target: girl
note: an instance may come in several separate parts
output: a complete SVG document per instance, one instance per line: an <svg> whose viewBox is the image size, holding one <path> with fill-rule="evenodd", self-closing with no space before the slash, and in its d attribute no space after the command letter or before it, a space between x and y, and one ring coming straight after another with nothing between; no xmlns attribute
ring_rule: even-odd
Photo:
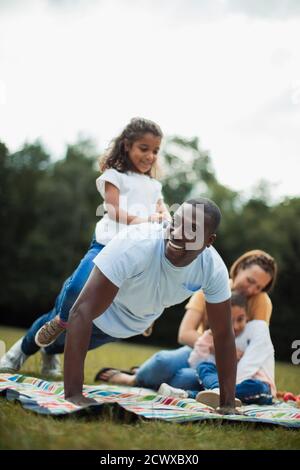
<svg viewBox="0 0 300 470"><path fill-rule="evenodd" d="M31 355L39 349L51 345L66 328L70 309L74 303L83 287L93 267L93 259L116 234L130 224L138 224L146 222L160 222L171 219L166 208L161 191L161 184L154 178L157 158L162 138L162 132L159 126L152 121L140 118L133 118L123 131L113 142L107 153L100 163L100 169L103 173L96 181L97 188L104 199L104 206L106 213L102 219L97 223L94 237L88 251L73 274L66 280L52 310L36 320L31 329L30 336L36 341L29 344L23 344L25 340L16 346L17 350L20 346L24 352L29 350ZM44 364L47 359L51 360L51 364L47 363L47 367L42 369L44 374L54 376L60 373L58 359L53 356L44 356ZM6 367L14 370L12 353L12 361L7 364L0 364L2 368ZM16 369L20 368L22 364L16 364Z"/></svg>
<svg viewBox="0 0 300 470"><path fill-rule="evenodd" d="M100 162L100 169L102 174L96 181L97 188L104 200L105 215L96 225L95 237L87 253L74 273L66 282L56 305L57 314L51 321L44 324L37 332L35 336L35 342L40 347L50 346L67 326L67 322L70 309L78 296L90 273L93 266L92 260L117 233L128 225L149 222L159 222L169 218L169 214L164 204L161 192L161 185L154 177L158 152L161 144L162 133L158 125L151 121L135 117L126 127L120 136L116 138L108 152Z"/></svg>

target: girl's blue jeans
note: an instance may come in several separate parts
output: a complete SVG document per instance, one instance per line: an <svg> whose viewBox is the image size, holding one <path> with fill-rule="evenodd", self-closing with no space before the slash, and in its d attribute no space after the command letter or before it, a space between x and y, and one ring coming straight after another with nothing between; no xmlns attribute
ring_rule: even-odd
<svg viewBox="0 0 300 470"><path fill-rule="evenodd" d="M37 331L41 327L48 321L54 318L58 314L54 309L48 313L43 315L36 320L29 329L27 333L24 337L22 343L21 348L25 355L30 355L34 354L41 348L36 345L34 338ZM110 336L103 332L93 324L91 337L89 346L87 350L91 350L110 342L119 341L119 339ZM44 349L46 353L51 355L63 353L64 349L66 332L62 332L58 337L54 343Z"/></svg>
<svg viewBox="0 0 300 470"><path fill-rule="evenodd" d="M268 405L272 404L272 396L271 392L270 385L262 381L255 379L248 379L236 385L236 397L240 399L243 403L248 404ZM205 388L206 389L210 389L219 388L219 383L217 371L215 364L208 362L203 362L198 365L196 369L197 373Z"/></svg>
<svg viewBox="0 0 300 470"><path fill-rule="evenodd" d="M104 247L104 245L98 243L94 236L87 252L80 262L78 266L71 276L65 281L61 290L56 299L54 308L57 314L64 323L68 321L69 312L86 282L94 266L93 260L96 256Z"/></svg>
<svg viewBox="0 0 300 470"><path fill-rule="evenodd" d="M22 350L27 355L35 354L40 348L35 344L34 337L38 330L48 321L59 315L64 322L67 322L70 310L77 298L88 278L94 266L93 261L95 257L104 247L104 245L97 243L94 236L87 252L74 272L64 283L60 292L56 299L54 307L51 311L38 318L32 325L25 336L22 343ZM93 325L93 327L89 349L93 349L108 342L117 340L107 335ZM54 354L63 352L65 339L65 331L57 339L54 343L45 349L47 353Z"/></svg>
<svg viewBox="0 0 300 470"><path fill-rule="evenodd" d="M188 361L188 358L192 349L188 345L175 350L158 352L148 359L145 363L140 366L136 376L137 386L151 388L157 390L162 383L167 383L172 386L177 388L194 390L199 391L203 390L203 386L201 385L195 369L190 368Z"/></svg>

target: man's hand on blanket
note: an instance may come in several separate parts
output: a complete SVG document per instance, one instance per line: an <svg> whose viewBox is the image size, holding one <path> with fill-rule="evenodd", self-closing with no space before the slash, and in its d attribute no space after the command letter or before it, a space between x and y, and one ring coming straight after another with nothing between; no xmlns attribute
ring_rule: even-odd
<svg viewBox="0 0 300 470"><path fill-rule="evenodd" d="M70 402L78 406L84 407L85 406L89 406L95 404L97 404L97 401L93 399L89 398L86 397L81 394L80 394L69 397L66 397L65 399Z"/></svg>
<svg viewBox="0 0 300 470"><path fill-rule="evenodd" d="M219 407L215 409L218 414L225 415L240 415L244 414L240 412L237 408L231 407Z"/></svg>

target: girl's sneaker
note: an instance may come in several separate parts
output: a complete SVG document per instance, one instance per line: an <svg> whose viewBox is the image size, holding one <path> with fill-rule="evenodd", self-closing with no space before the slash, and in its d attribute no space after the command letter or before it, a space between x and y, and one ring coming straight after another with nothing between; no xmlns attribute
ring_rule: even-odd
<svg viewBox="0 0 300 470"><path fill-rule="evenodd" d="M28 358L29 356L25 355L22 350L21 345L23 340L23 336L14 344L0 360L0 372L5 373L15 373L19 371L24 363Z"/></svg>
<svg viewBox="0 0 300 470"><path fill-rule="evenodd" d="M215 409L219 407L220 405L220 395L219 391L211 390L206 390L198 393L196 397L196 401L211 407ZM242 405L241 401L237 398L235 398L235 407L241 407Z"/></svg>
<svg viewBox="0 0 300 470"><path fill-rule="evenodd" d="M166 383L162 383L159 388L157 392L160 395L165 396L169 396L179 398L188 398L188 392L182 389L176 388L171 386Z"/></svg>
<svg viewBox="0 0 300 470"><path fill-rule="evenodd" d="M54 343L60 334L65 331L65 326L63 326L58 316L57 316L51 320L43 325L37 332L35 336L35 342L40 348L46 347Z"/></svg>

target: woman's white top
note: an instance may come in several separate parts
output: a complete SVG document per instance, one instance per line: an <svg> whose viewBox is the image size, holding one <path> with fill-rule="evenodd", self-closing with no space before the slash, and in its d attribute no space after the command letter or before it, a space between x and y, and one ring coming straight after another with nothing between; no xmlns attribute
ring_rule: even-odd
<svg viewBox="0 0 300 470"><path fill-rule="evenodd" d="M162 192L162 185L157 180L146 175L130 171L122 173L114 169L107 169L101 176L97 178L96 183L97 188L104 200L105 197L105 182L109 182L118 188L120 193L119 200L119 207L131 215L142 217L148 217L156 212L156 205L159 200L163 199ZM108 213L105 213L101 220L96 225L96 238L97 242L106 245L115 235L128 226L128 225L117 222L109 217ZM104 209L107 210L106 205L104 201Z"/></svg>

